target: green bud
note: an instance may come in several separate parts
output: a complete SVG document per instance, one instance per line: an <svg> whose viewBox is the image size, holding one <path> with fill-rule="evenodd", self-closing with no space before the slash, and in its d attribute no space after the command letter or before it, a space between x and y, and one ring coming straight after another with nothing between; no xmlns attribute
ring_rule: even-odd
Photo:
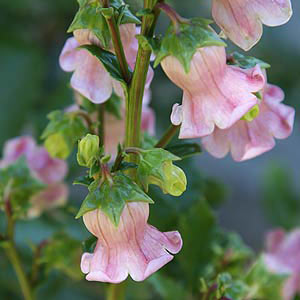
<svg viewBox="0 0 300 300"><path fill-rule="evenodd" d="M240 119L242 120L246 120L244 121L250 122L254 120L259 114L260 110L258 104L256 105L248 112Z"/></svg>
<svg viewBox="0 0 300 300"><path fill-rule="evenodd" d="M65 139L63 135L58 132L58 133L53 134L48 136L45 141L44 144L45 147L49 153L51 157L56 158L62 159L66 159L70 154L72 150L69 145L67 141Z"/></svg>
<svg viewBox="0 0 300 300"><path fill-rule="evenodd" d="M172 161L165 161L162 166L163 178L163 179L153 176L149 176L148 181L149 184L153 184L157 185L162 189L163 193L168 194L175 196L179 196L186 190L187 180L185 174L182 169L181 169L177 166L173 165Z"/></svg>
<svg viewBox="0 0 300 300"><path fill-rule="evenodd" d="M96 160L100 150L99 143L99 137L96 135L87 134L79 143L78 147L77 160L79 165L91 168Z"/></svg>

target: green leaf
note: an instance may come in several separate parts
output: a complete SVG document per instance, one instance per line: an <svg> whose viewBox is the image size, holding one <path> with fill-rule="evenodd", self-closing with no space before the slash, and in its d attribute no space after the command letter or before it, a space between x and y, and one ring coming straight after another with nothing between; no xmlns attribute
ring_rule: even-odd
<svg viewBox="0 0 300 300"><path fill-rule="evenodd" d="M254 57L248 56L246 56L237 52L234 52L228 56L227 60L227 64L237 66L244 69L249 69L255 67L258 63L262 69L266 69L271 67L269 64L261 60Z"/></svg>
<svg viewBox="0 0 300 300"><path fill-rule="evenodd" d="M94 180L94 179L87 175L83 176L81 176L76 178L73 183L75 185L80 185L89 186Z"/></svg>
<svg viewBox="0 0 300 300"><path fill-rule="evenodd" d="M146 150L154 148L158 141L158 139L156 137L152 136L147 132L145 131L143 134L143 138L141 144L142 144L141 147L142 149L146 149Z"/></svg>
<svg viewBox="0 0 300 300"><path fill-rule="evenodd" d="M171 23L164 37L161 42L160 48L157 54L154 66L155 68L166 56L173 56L178 59L184 68L185 72L188 73L190 68L190 63L197 49L210 46L227 46L212 29L209 25L212 21L200 18L192 18L190 24L179 24L179 32L174 32L175 28Z"/></svg>
<svg viewBox="0 0 300 300"><path fill-rule="evenodd" d="M11 204L13 213L15 218L25 218L30 207L30 198L45 187L45 185L39 181L32 177L31 173L27 165L26 160L23 156L13 164L7 167L0 170L0 207L4 208L5 197L9 197L9 200Z"/></svg>
<svg viewBox="0 0 300 300"><path fill-rule="evenodd" d="M126 87L126 83L123 78L122 75L117 58L114 54L110 52L100 48L94 45L84 45L80 47L80 48L88 50L91 54L95 56L103 65L104 67L111 76L111 77L120 82ZM128 68L129 72L131 72L130 68L129 70Z"/></svg>
<svg viewBox="0 0 300 300"><path fill-rule="evenodd" d="M105 103L105 110L114 116L119 120L123 119L122 118L121 113L122 100L114 91L111 96Z"/></svg>
<svg viewBox="0 0 300 300"><path fill-rule="evenodd" d="M95 0L78 0L79 4L79 9L73 21L68 30L68 32L72 32L78 29L87 29L91 30L100 41L102 46L106 49L108 49L110 45L111 38L109 29L105 17L101 12L106 8L102 8L101 1ZM121 0L111 0L110 4L114 11L117 22L117 24L122 24L131 23L140 24L140 22L130 11L127 5Z"/></svg>
<svg viewBox="0 0 300 300"><path fill-rule="evenodd" d="M41 257L39 263L44 265L46 273L47 274L52 270L58 270L62 272L67 275L74 280L78 280L82 279L83 275L80 270L80 257L82 252L81 249L81 245L80 241L76 240L64 233L57 233L49 240L43 249Z"/></svg>
<svg viewBox="0 0 300 300"><path fill-rule="evenodd" d="M202 150L200 145L196 143L180 143L182 144L173 145L166 148L166 150L183 159L191 157L195 155L198 155L202 153Z"/></svg>
<svg viewBox="0 0 300 300"><path fill-rule="evenodd" d="M89 187L89 193L83 202L79 211L76 218L83 216L87 212L97 209L101 209L110 219L116 226L118 226L121 214L127 202L138 202L153 203L152 199L146 194L141 190L141 188L128 177L123 174L119 172L112 177L112 182L105 180L99 187L99 183L95 180Z"/></svg>
<svg viewBox="0 0 300 300"><path fill-rule="evenodd" d="M47 117L50 121L42 134L41 138L45 140L45 146L51 156L56 157L62 159L66 159L71 153L75 145L80 138L85 135L88 131L81 118L75 113L66 113L62 111L56 111L51 112Z"/></svg>

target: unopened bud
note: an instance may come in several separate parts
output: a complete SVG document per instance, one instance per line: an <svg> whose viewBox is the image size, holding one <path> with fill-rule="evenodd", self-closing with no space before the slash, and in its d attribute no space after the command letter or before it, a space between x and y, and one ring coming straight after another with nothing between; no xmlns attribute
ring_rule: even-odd
<svg viewBox="0 0 300 300"><path fill-rule="evenodd" d="M99 137L96 135L87 134L79 143L78 147L77 160L79 165L91 168L99 155L100 148L99 145Z"/></svg>

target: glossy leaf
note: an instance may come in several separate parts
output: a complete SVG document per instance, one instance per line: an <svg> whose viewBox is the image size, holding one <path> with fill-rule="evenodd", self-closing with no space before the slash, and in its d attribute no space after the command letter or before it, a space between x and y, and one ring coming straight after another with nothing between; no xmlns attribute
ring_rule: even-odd
<svg viewBox="0 0 300 300"><path fill-rule="evenodd" d="M180 143L182 144L173 145L166 148L166 150L183 159L191 157L195 155L198 155L202 153L202 150L200 145L196 143Z"/></svg>
<svg viewBox="0 0 300 300"><path fill-rule="evenodd" d="M81 217L86 213L95 209L101 209L110 219L117 227L123 210L127 202L140 202L153 203L152 199L141 190L139 186L135 183L128 177L121 173L117 173L116 175L112 177L112 182L105 180L101 185L95 180L89 187L89 193L83 202L79 211L76 217L77 218Z"/></svg>

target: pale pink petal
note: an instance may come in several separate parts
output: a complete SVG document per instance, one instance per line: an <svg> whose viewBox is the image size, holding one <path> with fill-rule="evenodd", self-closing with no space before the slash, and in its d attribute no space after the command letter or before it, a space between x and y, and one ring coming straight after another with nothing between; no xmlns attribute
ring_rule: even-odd
<svg viewBox="0 0 300 300"><path fill-rule="evenodd" d="M27 158L30 154L30 153L34 151L36 144L32 137L28 136L20 136L22 137L18 137L8 140L4 145L3 154L3 158L1 162L1 167L5 167L14 162L23 155Z"/></svg>
<svg viewBox="0 0 300 300"><path fill-rule="evenodd" d="M296 273L289 277L289 278L284 284L282 292L283 300L293 300L297 292L299 292L300 286L300 274L296 274Z"/></svg>
<svg viewBox="0 0 300 300"><path fill-rule="evenodd" d="M182 106L177 103L173 105L172 109L171 118L170 116L171 122L173 125L177 125L177 126L181 124L182 122Z"/></svg>
<svg viewBox="0 0 300 300"><path fill-rule="evenodd" d="M76 40L75 38L68 38L66 42L60 55L59 60L60 67L66 72L70 72L75 70L78 64L78 60L80 59L80 53L77 49L80 45Z"/></svg>
<svg viewBox="0 0 300 300"><path fill-rule="evenodd" d="M294 109L281 103L284 97L284 95L281 89L275 86L267 84L263 91L263 99L259 106L260 111L258 116L253 121L249 122L245 120L239 120L231 127L225 130L216 129L212 134L202 139L202 142L205 149L214 156L219 158L225 156L230 149L234 161L242 161L253 158L266 152L271 150L275 145L275 138L282 139L286 138L292 133L295 113Z"/></svg>
<svg viewBox="0 0 300 300"><path fill-rule="evenodd" d="M67 202L68 194L69 193L68 188L65 184L60 183L56 183L48 186L44 189L33 196L30 200L31 206L28 212L28 217L31 218L37 217L41 215L44 211L46 211L62 206Z"/></svg>
<svg viewBox="0 0 300 300"><path fill-rule="evenodd" d="M98 59L90 54L85 50L79 50L81 53L80 60L77 61L76 69L71 79L71 86L80 93L94 103L102 103L109 99L112 93L112 80L109 74L98 60Z"/></svg>
<svg viewBox="0 0 300 300"><path fill-rule="evenodd" d="M245 50L249 50L252 47L259 41L262 35L262 24L265 24L269 26L276 26L284 24L290 19L292 12L290 0L217 0L213 0L212 5L212 14L215 21L221 28L227 37L228 37L236 44Z"/></svg>
<svg viewBox="0 0 300 300"><path fill-rule="evenodd" d="M67 172L67 165L65 161L58 159L50 157L50 156L46 149L42 147L38 147L32 152L28 158L28 164L35 177L43 182L47 184L52 184L60 181L66 176Z"/></svg>
<svg viewBox="0 0 300 300"><path fill-rule="evenodd" d="M91 233L98 237L98 242L93 254L83 254L81 265L82 270L87 276L87 280L117 283L123 281L129 275L136 281L142 281L169 262L173 257L170 253L174 254L180 251L182 244L181 238L179 232L170 232L162 233L155 228L147 224L149 212L148 204L132 202L126 205L123 211L118 227L114 226L105 214L98 210L93 211L85 214L83 218L86 226Z"/></svg>
<svg viewBox="0 0 300 300"><path fill-rule="evenodd" d="M150 135L154 135L155 133L155 115L154 110L148 107L144 107L142 111L141 127L142 131L148 132Z"/></svg>
<svg viewBox="0 0 300 300"><path fill-rule="evenodd" d="M277 251L281 245L281 244L284 240L285 236L285 232L284 230L279 228L268 233L266 237L266 251L270 253L273 253Z"/></svg>
<svg viewBox="0 0 300 300"><path fill-rule="evenodd" d="M222 129L228 128L237 121L257 103L257 98L253 93L257 92L263 88L265 81L264 75L258 66L249 70L245 70L235 67L226 65L226 56L224 47L214 47L200 48L193 57L188 75L184 70L181 64L176 58L169 56L162 61L162 67L170 79L184 91L182 106L182 123L179 138L189 138L202 137L211 134L214 130L216 126Z"/></svg>

